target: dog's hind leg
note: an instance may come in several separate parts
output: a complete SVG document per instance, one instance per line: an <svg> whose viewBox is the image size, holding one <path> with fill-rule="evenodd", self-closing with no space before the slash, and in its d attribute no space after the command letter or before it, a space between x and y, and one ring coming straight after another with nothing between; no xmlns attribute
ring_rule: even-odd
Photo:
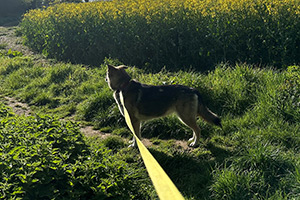
<svg viewBox="0 0 300 200"><path fill-rule="evenodd" d="M199 127L196 122L196 117L183 116L179 116L179 117L182 122L193 130L193 137L188 140L192 142L189 145L189 146L194 147L198 145L200 140L201 133L201 129Z"/></svg>
<svg viewBox="0 0 300 200"><path fill-rule="evenodd" d="M200 140L201 132L201 130L197 124L197 106L196 102L189 102L176 107L176 111L179 118L182 122L193 130L193 137L188 140L192 142L189 145L189 146L194 147L198 145Z"/></svg>

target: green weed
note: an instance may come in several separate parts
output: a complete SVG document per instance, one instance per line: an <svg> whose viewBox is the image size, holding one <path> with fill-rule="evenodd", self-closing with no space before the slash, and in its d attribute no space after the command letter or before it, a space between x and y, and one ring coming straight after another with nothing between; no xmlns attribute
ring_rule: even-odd
<svg viewBox="0 0 300 200"><path fill-rule="evenodd" d="M11 108L10 108L6 106L2 103L0 101L0 118L3 118L13 116L14 114Z"/></svg>
<svg viewBox="0 0 300 200"><path fill-rule="evenodd" d="M1 198L8 199L46 199L50 198L65 199L105 199L109 198L120 199L147 199L149 188L149 179L146 179L146 173L139 168L131 167L124 161L120 155L114 155L108 148L116 150L121 148L125 145L120 138L109 138L97 144L90 142L91 146L87 144L84 137L79 131L79 126L75 123L69 121L65 122L59 120L48 116L24 117L9 117L10 110L1 106L0 131L0 166L1 170L0 183ZM9 111L4 114L4 110Z"/></svg>
<svg viewBox="0 0 300 200"><path fill-rule="evenodd" d="M124 137L128 137L130 136L131 138L132 134L127 128L123 127L124 128L115 128L114 130L110 131L113 135L116 135ZM107 132L107 131L112 128L109 128L108 130L104 128L105 129L101 129L101 131Z"/></svg>
<svg viewBox="0 0 300 200"><path fill-rule="evenodd" d="M106 147L115 151L118 151L126 146L128 146L123 142L125 141L121 138L116 136L112 136L105 138L102 142Z"/></svg>
<svg viewBox="0 0 300 200"><path fill-rule="evenodd" d="M1 43L0 45L0 49L5 49L7 46L7 44L5 43Z"/></svg>

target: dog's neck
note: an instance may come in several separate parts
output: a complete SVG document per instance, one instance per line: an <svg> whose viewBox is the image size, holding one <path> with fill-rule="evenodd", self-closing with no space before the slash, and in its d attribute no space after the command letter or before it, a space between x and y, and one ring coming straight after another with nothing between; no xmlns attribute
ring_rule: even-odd
<svg viewBox="0 0 300 200"><path fill-rule="evenodd" d="M123 83L119 86L119 90L122 91L126 89L129 85L131 81L131 79L129 79Z"/></svg>

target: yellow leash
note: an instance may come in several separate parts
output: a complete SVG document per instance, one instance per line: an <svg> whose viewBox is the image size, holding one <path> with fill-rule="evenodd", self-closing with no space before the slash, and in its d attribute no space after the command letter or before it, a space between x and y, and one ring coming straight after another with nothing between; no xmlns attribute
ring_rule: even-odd
<svg viewBox="0 0 300 200"><path fill-rule="evenodd" d="M130 116L125 106L124 100L123 97L122 92L120 92L120 99L124 109L124 113L126 122L129 128L133 134L137 142L138 147L149 175L155 188L160 200L184 200L183 196L181 194L174 184L162 168L156 160L148 150L139 139L136 135L131 122Z"/></svg>

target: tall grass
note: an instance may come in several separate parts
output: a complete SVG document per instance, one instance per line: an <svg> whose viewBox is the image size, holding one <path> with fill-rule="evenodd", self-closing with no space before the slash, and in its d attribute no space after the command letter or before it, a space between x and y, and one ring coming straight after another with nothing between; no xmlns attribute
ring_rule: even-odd
<svg viewBox="0 0 300 200"><path fill-rule="evenodd" d="M216 64L222 61L233 64L238 61L243 62L280 67L299 63L299 20L300 8L299 1L293 0L261 0L257 1L245 0L208 0L204 1L190 0L186 1L176 0L140 0L136 1L122 0L77 4L62 4L39 10L33 10L26 14L21 25L27 45L33 49L53 58L79 63L98 65L107 57L114 57L127 64L159 70L162 66L166 66L170 69L194 68L200 70L213 69Z"/></svg>

